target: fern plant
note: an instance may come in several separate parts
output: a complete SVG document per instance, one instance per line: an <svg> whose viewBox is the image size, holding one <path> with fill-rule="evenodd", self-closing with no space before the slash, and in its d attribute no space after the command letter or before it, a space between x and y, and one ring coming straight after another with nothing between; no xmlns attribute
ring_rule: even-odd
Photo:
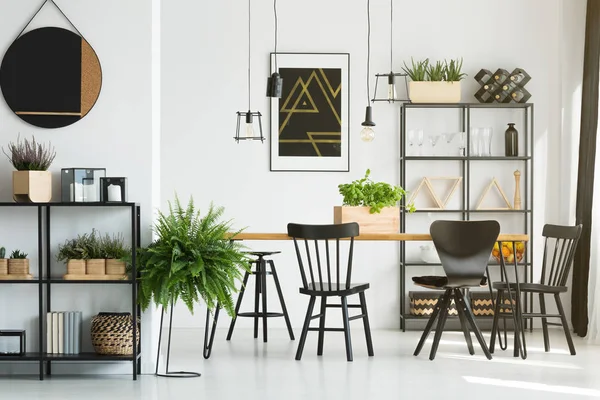
<svg viewBox="0 0 600 400"><path fill-rule="evenodd" d="M189 310L193 313L195 303L202 299L210 310L214 310L218 303L229 315L234 316L233 294L237 291L237 281L241 280L243 271L249 269L247 257L243 251L244 247L240 243L226 239L231 231L231 221L221 221L224 212L224 208L211 205L206 215L202 217L195 207L192 198L184 209L177 196L173 205L169 202L169 212L165 214L160 211L154 227L157 239L147 247L137 250L137 264L141 274L140 281L139 301L142 308L147 309L153 301L156 306L166 307L180 299L184 302Z"/></svg>
<svg viewBox="0 0 600 400"><path fill-rule="evenodd" d="M407 66L405 62L402 68L406 74L410 77L412 81L427 81L427 74L429 63L429 59L424 60L415 62L411 56L412 67Z"/></svg>

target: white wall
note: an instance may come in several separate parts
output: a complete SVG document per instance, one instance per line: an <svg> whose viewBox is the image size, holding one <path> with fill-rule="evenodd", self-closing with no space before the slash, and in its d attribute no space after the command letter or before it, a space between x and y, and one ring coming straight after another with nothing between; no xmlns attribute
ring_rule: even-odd
<svg viewBox="0 0 600 400"><path fill-rule="evenodd" d="M6 148L9 141L14 141L19 133L23 136L35 135L36 139L44 142L51 141L58 154L51 168L54 181L53 201L60 201L60 167L106 167L108 176L128 176L129 198L142 204L142 240L146 244L150 239L153 182L152 178L151 47L151 3L143 0L120 1L116 0L80 2L65 1L57 2L94 48L101 62L103 73L102 91L95 107L86 118L66 128L47 130L27 125L11 112L4 101L0 101L0 144ZM130 291L127 285L114 286L92 285L71 286L55 285L52 291L52 306L54 310L82 310L84 314L84 332L89 332L88 326L92 316L101 311L130 311ZM75 210L61 209L53 213L52 250L66 239L95 228L105 233L122 232L129 236L129 215L127 211ZM37 286L3 285L0 291L0 329L21 328L27 329L29 351L37 351ZM2 208L0 212L2 220L0 231L0 244L8 249L20 248L31 254L32 269L37 276L36 246L37 242L36 214L31 210ZM0 0L0 55L4 53L16 36L40 5L39 0ZM58 365L54 371L122 372L129 373L132 369L128 364L108 365ZM3 155L0 162L0 201L11 201L11 181L12 167ZM48 25L69 26L49 2L30 28ZM144 360L151 363L151 314L145 313L143 327L143 351L147 356ZM23 372L36 371L37 366L3 363L0 367L2 371ZM64 266L54 262L52 266L54 276L64 275ZM84 351L92 351L89 336L84 334Z"/></svg>
<svg viewBox="0 0 600 400"><path fill-rule="evenodd" d="M326 223L332 221L332 206L342 203L336 185L358 178L370 167L374 179L398 183L399 106L378 104L374 108L377 137L368 145L359 140L360 124L364 118L366 57L366 1L325 1L279 2L280 51L301 52L347 52L351 54L350 99L351 173L269 173L269 144L234 143L235 112L246 108L246 3L173 1L163 3L162 14L163 37L162 78L163 85L162 190L163 207L176 191L184 200L191 194L204 210L211 200L226 207L227 217L235 219L236 225L254 232L284 232L287 222ZM395 1L394 69L399 71L403 61L411 57L437 59L463 57L468 78L463 82L463 101L475 101L472 95L478 87L473 77L480 68L525 68L533 78L527 87L535 104L535 211L534 234L539 235L543 223L565 221L566 211L560 206L563 190L556 180L562 166L557 161L561 154L561 108L565 91L560 82L578 72L576 66L560 67L566 52L574 57L580 54L566 45L567 39L580 40L582 0L505 0L499 12L497 3L474 0L452 1L431 0L419 2ZM377 328L397 328L399 324L399 298L398 245L393 243L361 243L357 248L356 280L370 281L372 288L368 294L372 325ZM269 102L264 95L266 78L269 74L268 55L272 50L273 26L272 1L256 0L253 4L252 100L255 108L268 115ZM299 277L291 243L253 243L248 243L254 249L281 249L283 253L275 258L294 326L301 326L307 299L298 294ZM389 1L372 0L372 73L389 71ZM175 316L177 327L202 326L203 315L192 317L180 305ZM485 176L500 175L510 198L513 166L499 172L495 166L480 171ZM508 116L490 120L495 129L496 144L501 145ZM515 220L502 221L505 230L518 230ZM429 223L425 216L414 231L425 232ZM456 125L439 123L434 129L456 129ZM272 326L284 327L283 321L272 320ZM425 125L431 115L414 123ZM240 326L249 326L249 321L241 321ZM425 175L425 170L414 172L419 176Z"/></svg>

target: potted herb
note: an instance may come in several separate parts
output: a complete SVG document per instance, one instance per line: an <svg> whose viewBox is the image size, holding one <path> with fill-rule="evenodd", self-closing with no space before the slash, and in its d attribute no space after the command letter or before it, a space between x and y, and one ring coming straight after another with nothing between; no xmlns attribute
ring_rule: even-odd
<svg viewBox="0 0 600 400"><path fill-rule="evenodd" d="M27 259L28 254L24 253L19 250L14 250L11 254L8 263L8 273L11 275L29 275L29 259Z"/></svg>
<svg viewBox="0 0 600 400"><path fill-rule="evenodd" d="M124 237L120 234L112 237L107 234L101 238L101 248L105 258L106 258L106 275L124 275L126 272L126 265L124 259L131 253L131 249L124 245Z"/></svg>
<svg viewBox="0 0 600 400"><path fill-rule="evenodd" d="M462 73L462 67L463 63L462 59L452 60L443 62L439 61L434 64L430 64L428 59L416 62L411 59L413 65L409 67L405 63L403 69L411 79L409 83L409 97L412 102L417 103L459 103L461 100L461 85L460 81L465 78L466 74Z"/></svg>
<svg viewBox="0 0 600 400"><path fill-rule="evenodd" d="M371 172L368 168L364 178L345 184L339 184L338 189L343 198L343 206L334 206L334 223L338 224L350 222L358 222L362 233L399 233L400 213L398 202L406 195L406 191L399 186L395 186L382 182L373 182L369 177ZM415 207L411 204L406 206L406 211L413 212Z"/></svg>
<svg viewBox="0 0 600 400"><path fill-rule="evenodd" d="M81 244L83 251L86 256L86 275L106 275L106 258L102 246L102 242L96 230L94 228L91 234L86 235L85 241Z"/></svg>
<svg viewBox="0 0 600 400"><path fill-rule="evenodd" d="M54 160L56 155L55 150L48 145L37 143L34 136L31 141L25 139L21 140L19 136L16 143L11 142L8 146L8 153L3 149L4 153L17 171L13 171L13 199L17 202L32 202L41 203L50 202L52 195L52 176L48 169Z"/></svg>
<svg viewBox="0 0 600 400"><path fill-rule="evenodd" d="M56 257L57 261L66 263L68 275L85 275L86 271L86 259L89 258L87 252L87 247L88 235L84 234L83 236L79 235L76 239L66 240L64 244L59 246L58 252Z"/></svg>
<svg viewBox="0 0 600 400"><path fill-rule="evenodd" d="M6 250L5 247L0 247L0 275L7 275L8 273L8 259L5 258L6 254Z"/></svg>
<svg viewBox="0 0 600 400"><path fill-rule="evenodd" d="M154 229L157 239L147 247L138 249L137 266L141 274L140 281L139 299L142 309L147 309L153 301L158 306L166 308L178 300L182 300L193 314L195 303L202 299L210 310L214 310L217 304L224 308L230 316L234 315L233 293L237 291L238 282L242 277L242 273L249 268L247 256L243 251L244 247L238 242L225 239L232 230L230 221L220 221L225 209L211 205L207 213L202 217L195 207L192 198L184 209L177 197L173 206L170 202L168 213L159 213Z"/></svg>

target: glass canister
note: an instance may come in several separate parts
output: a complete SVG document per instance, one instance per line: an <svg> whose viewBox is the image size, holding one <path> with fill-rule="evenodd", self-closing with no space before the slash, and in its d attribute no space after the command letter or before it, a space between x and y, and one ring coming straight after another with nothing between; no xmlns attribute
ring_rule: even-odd
<svg viewBox="0 0 600 400"><path fill-rule="evenodd" d="M505 155L508 157L518 157L518 132L515 128L513 123L508 123L508 127L505 132Z"/></svg>

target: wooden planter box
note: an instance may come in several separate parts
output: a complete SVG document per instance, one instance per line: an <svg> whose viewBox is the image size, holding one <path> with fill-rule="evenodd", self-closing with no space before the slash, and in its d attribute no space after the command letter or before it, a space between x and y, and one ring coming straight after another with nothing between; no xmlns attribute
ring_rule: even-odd
<svg viewBox="0 0 600 400"><path fill-rule="evenodd" d="M409 84L409 97L412 102L417 103L460 103L461 99L461 85L460 81L456 82L440 82L420 81L416 82L412 81Z"/></svg>
<svg viewBox="0 0 600 400"><path fill-rule="evenodd" d="M74 275L85 275L86 273L86 261L82 259L72 259L67 261L67 274Z"/></svg>
<svg viewBox="0 0 600 400"><path fill-rule="evenodd" d="M29 275L29 259L8 259L8 271L9 275Z"/></svg>
<svg viewBox="0 0 600 400"><path fill-rule="evenodd" d="M439 298L444 292L440 291L409 291L410 307L410 314L417 316L431 316L437 303ZM456 309L455 301L453 297L449 309L449 315L454 316L458 315L458 311Z"/></svg>
<svg viewBox="0 0 600 400"><path fill-rule="evenodd" d="M0 275L7 275L8 273L8 259L0 259Z"/></svg>
<svg viewBox="0 0 600 400"><path fill-rule="evenodd" d="M126 267L125 262L114 259L107 259L106 262L106 274L109 275L124 275L126 272Z"/></svg>
<svg viewBox="0 0 600 400"><path fill-rule="evenodd" d="M51 201L52 193L52 176L50 171L13 171L13 201L20 202L46 203Z"/></svg>
<svg viewBox="0 0 600 400"><path fill-rule="evenodd" d="M380 213L370 214L370 207L334 206L334 224L339 224L351 222L357 222L360 226L360 233L398 233L400 226L400 212L398 207L387 207L382 209Z"/></svg>
<svg viewBox="0 0 600 400"><path fill-rule="evenodd" d="M86 274L89 275L105 275L106 273L106 260L104 259L91 259L86 261Z"/></svg>

